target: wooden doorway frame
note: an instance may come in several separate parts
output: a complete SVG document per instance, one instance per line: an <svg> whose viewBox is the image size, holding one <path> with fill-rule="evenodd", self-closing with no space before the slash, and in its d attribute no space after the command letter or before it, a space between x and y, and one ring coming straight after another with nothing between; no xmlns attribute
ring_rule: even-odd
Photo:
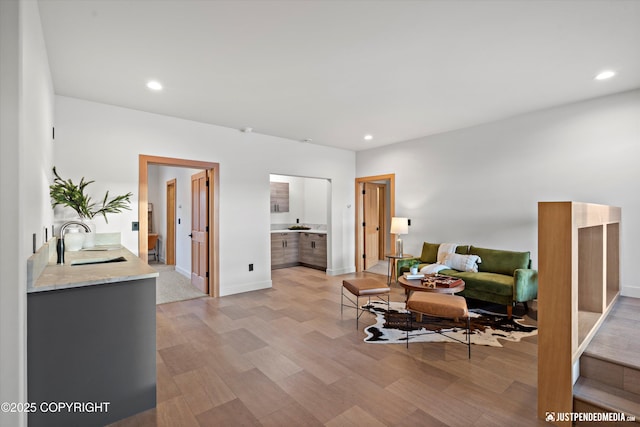
<svg viewBox="0 0 640 427"><path fill-rule="evenodd" d="M355 232L356 240L356 251L355 258L356 272L363 272L363 260L362 256L364 252L364 237L361 231L362 217L363 197L362 192L365 182L378 183L381 181L388 181L389 205L389 212L391 218L395 216L395 174L380 175L356 178L355 182L356 202L355 216L356 222ZM391 244L391 254L395 253L395 247ZM391 235L391 241L395 240L395 236Z"/></svg>
<svg viewBox="0 0 640 427"><path fill-rule="evenodd" d="M166 206L167 210L166 215L166 247L165 252L166 258L165 263L168 265L175 265L176 261L175 257L176 245L176 202L177 180L178 179L174 178L166 182L166 195L167 201ZM173 190L169 191L172 186Z"/></svg>
<svg viewBox="0 0 640 427"><path fill-rule="evenodd" d="M387 206L386 198L387 186L383 184L378 184L379 200L379 216L378 221L380 229L384 231L379 234L378 241L379 249L379 260L384 260L387 242L387 235L386 231L389 226L386 215L387 211L386 204Z"/></svg>
<svg viewBox="0 0 640 427"><path fill-rule="evenodd" d="M138 211L139 229L138 248L139 256L144 262L148 262L148 220L146 215L141 215L140 211L146 214L148 207L148 169L149 165L182 167L209 170L212 183L209 186L209 223L210 227L209 250L209 295L213 297L219 297L219 186L220 168L219 163L146 155L139 154L139 188Z"/></svg>

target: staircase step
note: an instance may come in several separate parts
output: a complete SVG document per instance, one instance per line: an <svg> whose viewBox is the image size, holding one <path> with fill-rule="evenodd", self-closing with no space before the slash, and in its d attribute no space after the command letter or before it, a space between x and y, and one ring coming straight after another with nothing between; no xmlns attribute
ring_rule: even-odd
<svg viewBox="0 0 640 427"><path fill-rule="evenodd" d="M599 410L602 412L612 412L623 413L629 416L634 417L636 422L640 423L640 394L623 390L589 378L580 377L574 386L574 412L593 412Z"/></svg>
<svg viewBox="0 0 640 427"><path fill-rule="evenodd" d="M580 377L598 381L612 387L633 393L640 394L640 369L636 367L623 364L613 360L607 359L585 352L580 359Z"/></svg>
<svg viewBox="0 0 640 427"><path fill-rule="evenodd" d="M640 354L640 342L637 338L640 330L640 298L620 297L583 354L584 355L611 362L640 371L640 358L636 355Z"/></svg>

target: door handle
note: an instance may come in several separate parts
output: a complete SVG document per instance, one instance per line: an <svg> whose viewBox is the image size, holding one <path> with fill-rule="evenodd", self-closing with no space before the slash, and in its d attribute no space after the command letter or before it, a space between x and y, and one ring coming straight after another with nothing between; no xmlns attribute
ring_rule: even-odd
<svg viewBox="0 0 640 427"><path fill-rule="evenodd" d="M193 234L191 232L188 236L188 237L193 238Z"/></svg>

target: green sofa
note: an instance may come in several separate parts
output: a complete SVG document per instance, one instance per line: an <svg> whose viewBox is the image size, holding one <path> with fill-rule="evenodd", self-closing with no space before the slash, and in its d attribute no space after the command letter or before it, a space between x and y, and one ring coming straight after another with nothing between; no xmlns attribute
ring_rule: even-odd
<svg viewBox="0 0 640 427"><path fill-rule="evenodd" d="M457 294L469 298L506 305L508 316L512 317L512 308L515 303L522 302L528 309L527 302L537 298L538 282L537 270L531 269L530 252L518 252L481 248L473 246L458 245L455 252L461 255L478 255L482 261L477 265L478 272L449 269L441 270L439 274L458 277L465 281L465 290ZM410 266L418 261L420 270L427 265L436 263L439 244L424 242L420 258L410 258L398 260L397 268L398 276L409 270Z"/></svg>

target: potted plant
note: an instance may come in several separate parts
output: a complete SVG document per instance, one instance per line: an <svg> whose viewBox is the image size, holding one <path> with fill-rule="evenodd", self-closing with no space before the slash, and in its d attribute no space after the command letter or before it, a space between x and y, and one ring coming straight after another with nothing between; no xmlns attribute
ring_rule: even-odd
<svg viewBox="0 0 640 427"><path fill-rule="evenodd" d="M85 181L83 176L77 185L71 179L65 180L58 174L54 166L53 171L55 177L54 182L50 187L50 193L52 208L60 205L72 208L78 215L81 220L88 220L92 219L97 215L102 215L108 224L107 213L120 213L123 209L130 210L130 198L134 195L130 192L124 195L115 196L109 201L109 191L106 192L101 204L96 204L85 192L86 187L95 181Z"/></svg>
<svg viewBox="0 0 640 427"><path fill-rule="evenodd" d="M125 209L130 211L130 200L133 195L131 192L121 195L109 199L109 192L108 190L100 202L96 203L92 199L85 191L87 186L93 183L93 180L86 182L83 176L78 184L74 183L71 179L63 179L58 173L55 167L53 167L54 181L50 187L50 193L52 208L60 205L71 208L75 211L82 222L86 222L91 220L97 215L102 215L108 224L107 214L118 213ZM84 247L93 246L91 238L89 241L85 241Z"/></svg>
<svg viewBox="0 0 640 427"><path fill-rule="evenodd" d="M413 261L410 267L410 272L413 276L414 275L418 273L418 269L419 265L418 261Z"/></svg>

